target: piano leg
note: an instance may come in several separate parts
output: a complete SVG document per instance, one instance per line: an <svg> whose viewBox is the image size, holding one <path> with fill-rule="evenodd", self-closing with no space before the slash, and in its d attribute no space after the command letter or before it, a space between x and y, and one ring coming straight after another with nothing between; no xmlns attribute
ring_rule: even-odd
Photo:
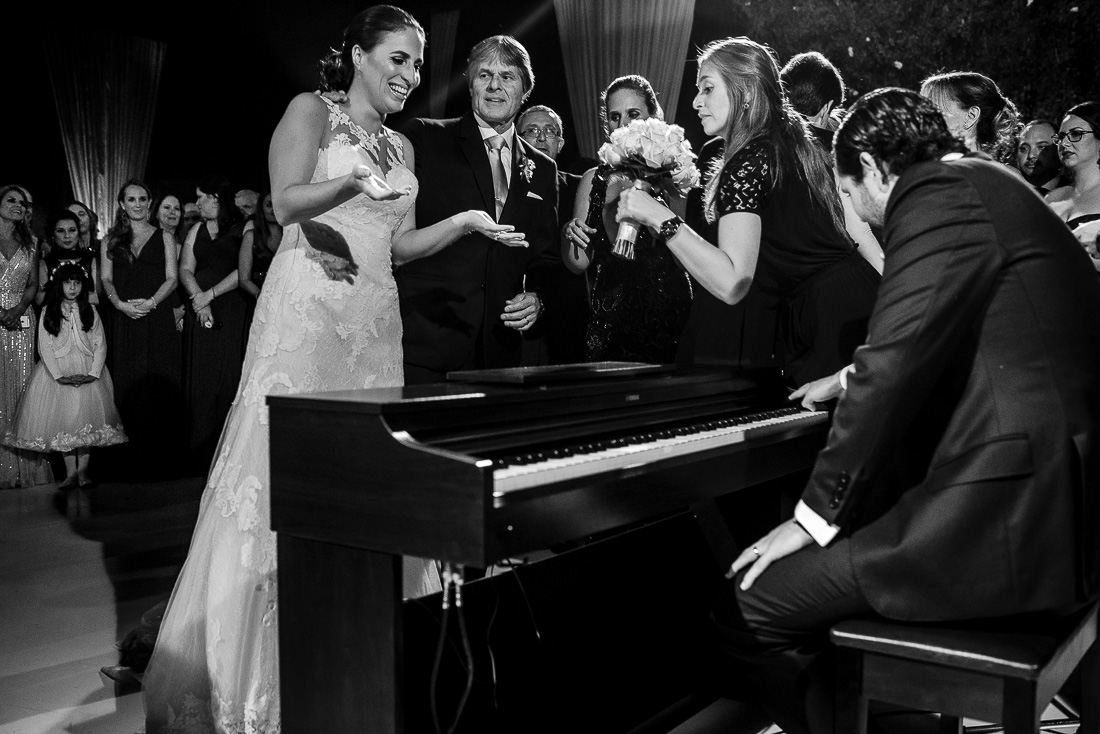
<svg viewBox="0 0 1100 734"><path fill-rule="evenodd" d="M302 732L398 734L403 731L402 670L402 559L398 556L278 534L278 593L282 730L290 734Z"/></svg>

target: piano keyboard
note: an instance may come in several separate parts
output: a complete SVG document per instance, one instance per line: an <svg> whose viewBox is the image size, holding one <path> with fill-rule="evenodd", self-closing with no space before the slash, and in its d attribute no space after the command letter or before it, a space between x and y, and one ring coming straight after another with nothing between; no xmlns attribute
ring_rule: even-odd
<svg viewBox="0 0 1100 734"><path fill-rule="evenodd" d="M726 446L784 431L792 427L819 423L827 421L827 413L823 411L806 412L795 406L693 425L641 433L633 435L498 459L494 474L494 497L500 497L509 492L614 470L629 468L668 458Z"/></svg>

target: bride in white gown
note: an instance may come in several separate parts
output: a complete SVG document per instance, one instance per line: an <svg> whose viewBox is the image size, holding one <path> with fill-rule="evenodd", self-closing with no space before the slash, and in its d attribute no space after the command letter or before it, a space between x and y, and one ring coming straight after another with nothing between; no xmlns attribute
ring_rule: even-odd
<svg viewBox="0 0 1100 734"><path fill-rule="evenodd" d="M413 207L417 190L410 142L382 125L387 114L400 110L418 82L424 47L423 29L405 10L375 5L356 16L345 32L343 46L322 63L322 87L348 93L343 105L309 93L294 98L273 136L269 157L274 207L285 234L258 301L240 386L220 441L187 558L170 600L144 680L147 732L278 734L280 725L275 537L269 527L267 395L401 385L402 381L401 323L392 266L435 252L475 229L508 245L526 246L522 236L480 212L470 211L417 231ZM434 567L428 561L406 559L405 594L413 597L439 589Z"/></svg>

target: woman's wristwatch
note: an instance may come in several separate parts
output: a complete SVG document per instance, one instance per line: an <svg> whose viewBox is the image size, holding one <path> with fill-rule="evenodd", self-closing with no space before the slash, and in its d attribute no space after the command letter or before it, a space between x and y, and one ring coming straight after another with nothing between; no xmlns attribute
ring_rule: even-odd
<svg viewBox="0 0 1100 734"><path fill-rule="evenodd" d="M658 229L658 235L667 241L676 235L684 221L680 216L674 216L661 223Z"/></svg>

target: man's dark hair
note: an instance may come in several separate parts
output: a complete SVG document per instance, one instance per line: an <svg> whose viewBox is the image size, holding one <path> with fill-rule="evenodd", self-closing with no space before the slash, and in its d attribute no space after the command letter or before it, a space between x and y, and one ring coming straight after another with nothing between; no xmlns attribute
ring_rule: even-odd
<svg viewBox="0 0 1100 734"><path fill-rule="evenodd" d="M1055 122L1047 118L1037 118L1028 121L1021 127L1021 133L1028 128L1037 125L1046 125L1052 127L1057 133L1058 126Z"/></svg>
<svg viewBox="0 0 1100 734"><path fill-rule="evenodd" d="M915 91L898 88L884 88L872 92L859 99L850 109L835 134L834 155L838 172L859 182L864 178L859 158L864 151L874 158L885 175L899 176L912 165L920 162L938 159L950 152L964 152L964 145L949 132L943 116L932 102Z"/></svg>
<svg viewBox="0 0 1100 734"><path fill-rule="evenodd" d="M835 109L844 102L845 90L843 80L838 70L823 54L814 51L797 54L791 58L783 68L780 75L789 101L796 111L807 117L815 115L831 100Z"/></svg>

